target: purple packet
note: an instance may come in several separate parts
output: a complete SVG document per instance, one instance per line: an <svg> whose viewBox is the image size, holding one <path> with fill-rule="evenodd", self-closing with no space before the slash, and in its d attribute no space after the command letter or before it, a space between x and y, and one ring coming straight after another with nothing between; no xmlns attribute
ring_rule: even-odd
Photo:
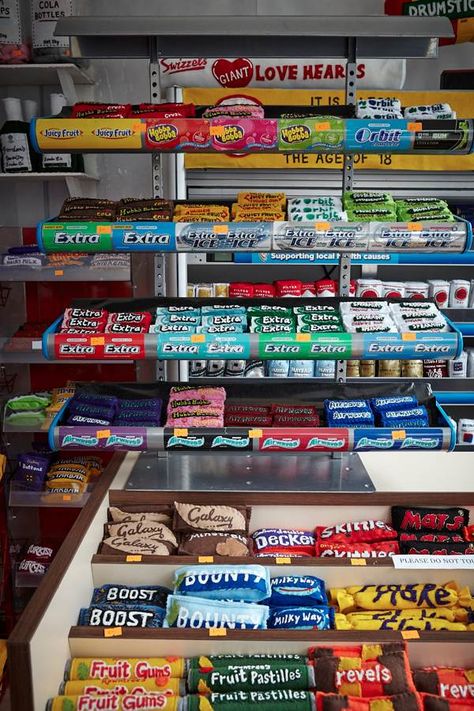
<svg viewBox="0 0 474 711"><path fill-rule="evenodd" d="M17 255L28 254L32 253L35 254L41 254L39 248L35 245L23 245L21 246L15 246L8 248L7 254Z"/></svg>
<svg viewBox="0 0 474 711"><path fill-rule="evenodd" d="M66 424L67 425L87 426L89 425L93 426L98 425L103 425L108 426L112 423L107 419L101 419L97 417L89 417L85 415L79 414L75 414L68 417Z"/></svg>
<svg viewBox="0 0 474 711"><path fill-rule="evenodd" d="M133 421L115 420L113 424L117 427L132 427L136 428L151 427L160 427L160 420L158 419L154 421L152 420L145 420Z"/></svg>
<svg viewBox="0 0 474 711"><path fill-rule="evenodd" d="M120 410L117 416L117 420L128 422L134 422L142 420L150 420L159 422L161 419L161 409L155 410Z"/></svg>
<svg viewBox="0 0 474 711"><path fill-rule="evenodd" d="M18 456L18 467L14 477L14 482L21 487L26 489L38 491L43 489L45 481L50 464L50 457L44 455L33 453L25 453Z"/></svg>
<svg viewBox="0 0 474 711"><path fill-rule="evenodd" d="M138 399L120 399L119 406L120 412L132 410L157 410L161 411L162 405L162 400L159 398L142 398Z"/></svg>
<svg viewBox="0 0 474 711"><path fill-rule="evenodd" d="M117 397L112 395L82 392L79 392L74 395L74 401L82 404L83 403L105 407L109 407L113 406L117 409L119 405L119 401Z"/></svg>
<svg viewBox="0 0 474 711"><path fill-rule="evenodd" d="M113 419L116 413L116 409L115 406L102 406L86 403L76 402L74 398L69 405L69 414L72 415L78 414L87 417L96 417L103 420L107 420L109 424Z"/></svg>

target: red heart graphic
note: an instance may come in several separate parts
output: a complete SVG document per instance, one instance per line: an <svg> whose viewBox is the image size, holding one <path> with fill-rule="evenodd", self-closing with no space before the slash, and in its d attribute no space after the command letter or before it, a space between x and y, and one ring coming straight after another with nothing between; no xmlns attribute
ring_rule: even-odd
<svg viewBox="0 0 474 711"><path fill-rule="evenodd" d="M250 82L253 75L253 63L247 58L240 57L232 61L222 58L215 61L212 66L212 73L217 82L222 86L226 88L231 88L246 87Z"/></svg>

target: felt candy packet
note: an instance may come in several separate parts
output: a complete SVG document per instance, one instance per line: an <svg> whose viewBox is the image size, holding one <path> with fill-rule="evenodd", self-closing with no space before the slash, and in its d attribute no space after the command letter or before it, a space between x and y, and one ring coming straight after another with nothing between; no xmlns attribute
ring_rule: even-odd
<svg viewBox="0 0 474 711"><path fill-rule="evenodd" d="M287 668L284 664L271 664L263 662L259 665L251 665L247 666L243 663L237 667L219 667L210 671L204 671L194 668L190 669L188 675L188 688L191 693L206 694L217 692L225 693L234 691L236 687L240 691L261 691L275 689L293 689L308 690L314 687L314 671L312 666L304 663L298 666L294 665Z"/></svg>
<svg viewBox="0 0 474 711"><path fill-rule="evenodd" d="M269 570L259 565L232 566L228 565L207 565L205 566L185 566L177 569L174 574L174 591L179 595L201 597L211 600L227 600L251 602L259 602L269 597L271 591L270 587Z"/></svg>
<svg viewBox="0 0 474 711"><path fill-rule="evenodd" d="M325 630L331 629L334 624L334 612L333 608L326 605L307 607L302 606L286 607L276 607L271 609L267 627L275 629Z"/></svg>
<svg viewBox="0 0 474 711"><path fill-rule="evenodd" d="M77 657L70 660L65 669L65 680L76 680L93 679L108 680L113 683L118 680L126 681L154 679L159 687L170 678L180 678L184 676L185 670L185 659L173 656L168 658L164 657L150 658L105 658L97 657L85 658Z"/></svg>
<svg viewBox="0 0 474 711"><path fill-rule="evenodd" d="M458 698L457 699L453 698L448 699L434 695L422 693L420 695L422 702L424 711L472 711L473 705L471 700L466 700Z"/></svg>
<svg viewBox="0 0 474 711"><path fill-rule="evenodd" d="M349 522L333 526L325 527L316 527L315 532L318 543L328 542L333 543L339 542L344 544L351 543L365 542L369 543L396 539L398 535L396 531L389 525L383 521L375 520L367 520L356 522Z"/></svg>
<svg viewBox="0 0 474 711"><path fill-rule="evenodd" d="M308 607L327 604L327 599L324 581L314 576L309 575L305 576L288 576L275 577L270 579L271 593L270 597L264 602L271 607L287 607L294 605Z"/></svg>
<svg viewBox="0 0 474 711"><path fill-rule="evenodd" d="M250 507L240 506L235 507L224 505L191 504L179 502L174 502L174 507L173 530L178 533L185 532L189 533L193 532L206 531L243 533L247 533L249 524L250 514Z"/></svg>
<svg viewBox="0 0 474 711"><path fill-rule="evenodd" d="M78 626L124 627L142 628L149 627L162 627L165 614L165 610L158 607L147 605L136 604L124 605L119 604L111 605L92 605L87 608L82 608L79 613Z"/></svg>
<svg viewBox="0 0 474 711"><path fill-rule="evenodd" d="M375 697L386 694L396 694L415 691L412 679L410 666L406 652L399 649L393 649L388 645L373 645L378 649L374 659L366 659L346 655L344 649L340 648L332 654L332 649L327 647L327 654L320 648L313 653L315 677L315 686L320 692L367 697Z"/></svg>
<svg viewBox="0 0 474 711"><path fill-rule="evenodd" d="M188 660L188 669L197 669L203 672L207 672L213 669L222 667L229 668L239 668L243 666L247 668L254 666L259 667L263 665L270 668L273 666L282 667L302 666L308 663L308 659L305 655L291 654L256 654L252 655L238 654L224 654L220 655L214 655L193 657Z"/></svg>
<svg viewBox="0 0 474 711"><path fill-rule="evenodd" d="M416 688L419 692L423 692L434 695L438 695L446 699L464 699L469 701L474 707L474 669L467 669L456 667L427 667L413 670L413 678Z"/></svg>
<svg viewBox="0 0 474 711"><path fill-rule="evenodd" d="M45 711L83 711L89 709L109 708L115 711L129 711L140 708L138 704L150 711L154 710L167 711L187 711L184 699L177 696L171 696L161 692L149 692L142 694L127 693L119 695L106 692L105 694L97 695L63 695L50 698Z"/></svg>
<svg viewBox="0 0 474 711"><path fill-rule="evenodd" d="M138 586L116 585L108 584L94 589L93 595L91 601L91 605L112 605L116 604L133 606L141 603L145 605L154 606L165 609L167 597L172 591L167 588L160 586Z"/></svg>
<svg viewBox="0 0 474 711"><path fill-rule="evenodd" d="M372 711L372 709L384 709L384 711L420 711L420 701L417 692L410 692L394 695L386 695L362 699L358 696L354 696L334 694L328 694L318 691L316 694L317 711Z"/></svg>
<svg viewBox="0 0 474 711"><path fill-rule="evenodd" d="M256 531L251 536L254 543L254 554L261 556L277 556L284 555L308 557L315 557L315 538L311 531L303 531L292 529L274 529L264 528Z"/></svg>
<svg viewBox="0 0 474 711"><path fill-rule="evenodd" d="M200 629L220 629L224 628L237 629L266 629L269 612L269 608L261 604L257 604L205 599L196 597L173 594L168 597L166 615L163 626L170 627Z"/></svg>
<svg viewBox="0 0 474 711"><path fill-rule="evenodd" d="M469 509L454 507L449 508L392 506L391 511L392 524L397 530L410 532L431 531L444 532L448 534L455 532L462 532L464 528L469 525Z"/></svg>
<svg viewBox="0 0 474 711"><path fill-rule="evenodd" d="M316 711L315 696L311 691L277 688L264 691L244 691L238 690L225 693L213 693L207 696L194 695L185 697L183 701L186 705L186 711L240 711L258 706L259 711L274 711L281 709L287 711Z"/></svg>
<svg viewBox="0 0 474 711"><path fill-rule="evenodd" d="M168 507L161 507L163 510L149 511L126 511L117 507L109 507L108 514L109 519L113 522L139 522L147 519L151 521L162 523L169 526L171 523L171 514Z"/></svg>
<svg viewBox="0 0 474 711"><path fill-rule="evenodd" d="M176 548L170 540L161 540L151 537L129 536L113 536L104 538L100 548L100 553L104 555L125 555L130 554L134 555L138 554L143 555L170 555Z"/></svg>
<svg viewBox="0 0 474 711"><path fill-rule="evenodd" d="M372 543L364 542L348 542L344 543L340 542L324 541L316 541L316 553L318 557L327 557L342 558L346 557L363 558L383 558L399 554L400 550L398 541L384 541Z"/></svg>
<svg viewBox="0 0 474 711"><path fill-rule="evenodd" d="M164 698L171 696L179 696L184 694L186 690L186 686L183 679L175 678L161 678L151 677L138 680L130 680L92 679L69 681L64 682L59 689L61 695L72 696L95 696L93 695L101 696L107 693L118 695L128 694L133 695L137 694L141 695L153 692L162 694Z"/></svg>
<svg viewBox="0 0 474 711"><path fill-rule="evenodd" d="M250 541L246 536L235 533L202 532L200 533L193 533L182 536L179 545L178 554L195 556L198 555L216 555L230 557L240 557L249 556L251 552Z"/></svg>

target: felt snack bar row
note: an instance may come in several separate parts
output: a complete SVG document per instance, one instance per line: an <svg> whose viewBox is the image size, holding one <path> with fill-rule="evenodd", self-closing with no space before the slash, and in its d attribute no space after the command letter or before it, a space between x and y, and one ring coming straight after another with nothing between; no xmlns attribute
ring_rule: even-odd
<svg viewBox="0 0 474 711"><path fill-rule="evenodd" d="M257 705L266 709L300 709L333 708L375 711L379 709L411 709L424 711L428 698L434 709L455 709L462 711L472 708L474 696L473 680L474 670L436 666L411 670L404 641L382 644L312 646L306 654L263 654L248 655L230 654L186 659L173 657L133 659L121 658L74 658L67 664L63 681L59 689L60 695L49 702L48 708L64 710L66 702L68 709L82 708L99 709L177 708L183 711L190 709L238 709ZM138 696L141 702L136 707L131 699ZM95 705L100 696L104 705Z"/></svg>

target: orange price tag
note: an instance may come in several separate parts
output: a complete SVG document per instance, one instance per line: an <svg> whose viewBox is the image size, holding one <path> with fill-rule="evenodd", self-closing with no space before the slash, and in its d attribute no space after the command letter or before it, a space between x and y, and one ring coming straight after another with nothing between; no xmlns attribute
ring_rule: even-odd
<svg viewBox="0 0 474 711"><path fill-rule="evenodd" d="M217 224L213 226L213 232L216 234L227 234L229 229L228 225L222 224Z"/></svg>
<svg viewBox="0 0 474 711"><path fill-rule="evenodd" d="M223 637L227 636L227 629L225 628L211 628L208 630L210 638L211 637Z"/></svg>
<svg viewBox="0 0 474 711"><path fill-rule="evenodd" d="M97 233L100 234L111 234L112 232L112 226L110 225L98 225L97 228Z"/></svg>
<svg viewBox="0 0 474 711"><path fill-rule="evenodd" d="M142 555L140 554L136 555L127 555L125 560L126 560L127 563L142 562Z"/></svg>
<svg viewBox="0 0 474 711"><path fill-rule="evenodd" d="M422 224L418 222L410 222L408 223L407 224L407 229L410 231L422 231Z"/></svg>
<svg viewBox="0 0 474 711"><path fill-rule="evenodd" d="M309 342L311 339L311 334L309 333L297 333L295 336L295 341L298 342Z"/></svg>
<svg viewBox="0 0 474 711"><path fill-rule="evenodd" d="M366 566L366 559L364 558L352 558L350 559L352 567L353 566Z"/></svg>
<svg viewBox="0 0 474 711"><path fill-rule="evenodd" d="M58 269L54 271L54 275L57 277L63 276L64 274L64 270L60 269Z"/></svg>
<svg viewBox="0 0 474 711"><path fill-rule="evenodd" d="M224 126L210 126L210 131L209 131L211 136L222 136L224 132Z"/></svg>
<svg viewBox="0 0 474 711"><path fill-rule="evenodd" d="M66 495L63 495L63 501L70 501L72 500L72 496L68 494L64 494Z"/></svg>
<svg viewBox="0 0 474 711"><path fill-rule="evenodd" d="M214 561L214 557L212 556L199 556L198 559L198 563L213 563Z"/></svg>
<svg viewBox="0 0 474 711"><path fill-rule="evenodd" d="M316 222L315 225L315 229L318 231L326 231L330 229L330 223L325 221L321 221L323 222Z"/></svg>
<svg viewBox="0 0 474 711"><path fill-rule="evenodd" d="M416 630L402 630L401 633L402 638L405 640L415 639L419 639L420 637L419 632Z"/></svg>
<svg viewBox="0 0 474 711"><path fill-rule="evenodd" d="M329 122L321 122L315 124L315 129L318 131L325 131L330 130L331 126Z"/></svg>
<svg viewBox="0 0 474 711"><path fill-rule="evenodd" d="M407 125L408 131L414 132L421 131L422 129L422 123L420 122L412 122Z"/></svg>
<svg viewBox="0 0 474 711"><path fill-rule="evenodd" d="M190 339L192 343L204 343L205 341L205 334L191 334Z"/></svg>
<svg viewBox="0 0 474 711"><path fill-rule="evenodd" d="M135 122L137 123L132 124L132 131L137 133L141 133L144 132L145 126L145 124L140 122Z"/></svg>
<svg viewBox="0 0 474 711"><path fill-rule="evenodd" d="M91 345L104 345L105 341L104 337L102 336L98 336L100 337L91 337L90 341Z"/></svg>
<svg viewBox="0 0 474 711"><path fill-rule="evenodd" d="M406 333L402 333L402 340L405 341L415 341L416 339L416 333L408 332Z"/></svg>
<svg viewBox="0 0 474 711"><path fill-rule="evenodd" d="M104 628L103 633L105 638L109 638L122 636L122 627L111 627L109 628Z"/></svg>
<svg viewBox="0 0 474 711"><path fill-rule="evenodd" d="M251 429L253 430L249 430L248 436L250 437L248 438L261 438L263 435L263 430L261 429Z"/></svg>
<svg viewBox="0 0 474 711"><path fill-rule="evenodd" d="M188 435L188 429L186 428L174 428L173 434L177 437L187 437Z"/></svg>
<svg viewBox="0 0 474 711"><path fill-rule="evenodd" d="M406 438L406 431L404 430L394 430L392 433L392 439L395 440L401 440Z"/></svg>
<svg viewBox="0 0 474 711"><path fill-rule="evenodd" d="M275 564L278 565L288 565L292 562L290 557L276 557L275 560Z"/></svg>
<svg viewBox="0 0 474 711"><path fill-rule="evenodd" d="M96 435L97 439L105 439L110 437L111 435L111 431L110 429L106 429L104 430L100 430L96 431Z"/></svg>

